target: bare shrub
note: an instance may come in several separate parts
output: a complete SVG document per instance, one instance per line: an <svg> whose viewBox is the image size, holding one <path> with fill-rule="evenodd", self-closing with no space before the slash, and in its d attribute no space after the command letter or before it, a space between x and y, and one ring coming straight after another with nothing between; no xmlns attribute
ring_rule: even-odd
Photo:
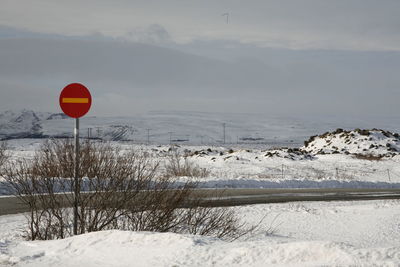
<svg viewBox="0 0 400 267"><path fill-rule="evenodd" d="M331 179L333 178L335 179L352 180L356 178L354 173L352 173L347 169L343 167L338 168L326 169L325 170L313 167L309 166L311 167L305 167L301 169L302 171L306 172L305 177L305 178L309 178L319 180Z"/></svg>
<svg viewBox="0 0 400 267"><path fill-rule="evenodd" d="M4 174L4 170L5 164L9 159L9 154L7 150L8 148L6 142L0 142L0 194L4 193L3 192L7 193L8 191L8 187L6 182L4 182L2 178Z"/></svg>
<svg viewBox="0 0 400 267"><path fill-rule="evenodd" d="M229 240L234 240L244 235L252 233L258 226L247 226L247 224L240 221L232 208L203 206L195 199L186 199L187 201L182 202L172 195L161 201L165 204L160 207L160 198L152 201L155 205L145 204L141 210L131 210L130 215L121 221L128 227L127 229L137 231L146 231L169 232L212 236ZM168 202L172 198L175 204Z"/></svg>
<svg viewBox="0 0 400 267"><path fill-rule="evenodd" d="M147 153L132 151L123 151L104 143L91 143L87 142L81 146L80 155L80 175L85 178L80 180L81 193L79 194L78 227L78 234L89 232L113 229L140 231L174 232L209 235L229 239L233 239L250 232L253 228L240 223L233 212L227 208L201 207L201 200L192 193L197 184L190 182L181 183L159 172L159 163L150 158ZM74 198L72 193L74 186L73 171L73 145L70 140L46 142L36 153L33 159L19 161L16 166L8 166L6 172L6 179L13 189L15 194L29 207L27 238L31 240L43 240L64 238L73 235L73 214L72 209Z"/></svg>
<svg viewBox="0 0 400 267"><path fill-rule="evenodd" d="M107 144L91 144L87 142L82 145L80 152L80 175L85 178L80 180L80 189L93 193L81 193L78 197L79 201L78 222L78 233L90 232L105 229L111 225L121 214L121 209L134 198L139 191L149 187L152 180L156 174L157 164L152 164L147 157L140 153L128 152L124 154ZM74 187L73 148L72 142L67 141L58 141L46 142L31 161L25 160L19 162L17 167L10 166L7 170L6 179L22 201L30 206L31 211L29 220L30 224L29 239L47 239L62 238L71 235L72 217L71 209L67 208L73 206L74 198L71 192Z"/></svg>
<svg viewBox="0 0 400 267"><path fill-rule="evenodd" d="M171 177L184 177L182 176L191 177L207 177L211 172L205 168L202 168L192 162L185 156L183 156L177 152L171 152L168 157L165 163L165 175Z"/></svg>
<svg viewBox="0 0 400 267"><path fill-rule="evenodd" d="M7 161L9 158L9 154L8 156L7 149L8 147L6 142L0 142L0 171L2 170L4 165Z"/></svg>
<svg viewBox="0 0 400 267"><path fill-rule="evenodd" d="M311 169L313 173L312 177L318 180L324 179L330 176L326 173L326 171L319 169L315 168L311 168Z"/></svg>
<svg viewBox="0 0 400 267"><path fill-rule="evenodd" d="M225 208L219 208L201 207L197 206L192 208L186 209L183 214L184 224L187 228L185 232L192 234L214 236L221 238L229 237L231 239L236 239L254 230L257 226L249 227L244 223L243 223L236 217L233 209Z"/></svg>

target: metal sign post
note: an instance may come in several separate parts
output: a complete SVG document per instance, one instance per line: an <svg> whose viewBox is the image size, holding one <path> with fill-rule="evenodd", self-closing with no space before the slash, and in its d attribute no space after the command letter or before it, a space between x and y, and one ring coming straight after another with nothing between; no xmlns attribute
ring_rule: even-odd
<svg viewBox="0 0 400 267"><path fill-rule="evenodd" d="M76 118L75 121L74 137L75 145L74 167L74 197L75 195L74 202L74 214L73 231L74 235L77 235L78 229L77 231L78 225L78 212L80 193L79 171L79 118Z"/></svg>
<svg viewBox="0 0 400 267"><path fill-rule="evenodd" d="M80 163L79 152L79 118L85 115L89 110L91 106L92 100L91 95L89 91L86 87L78 83L74 83L70 84L63 89L60 95L59 100L60 106L64 113L70 117L75 118L74 139L74 158L73 162L74 166L73 189L74 193L73 218L73 234L76 235L78 234L78 222L79 214L78 210L80 203L80 178L79 167Z"/></svg>

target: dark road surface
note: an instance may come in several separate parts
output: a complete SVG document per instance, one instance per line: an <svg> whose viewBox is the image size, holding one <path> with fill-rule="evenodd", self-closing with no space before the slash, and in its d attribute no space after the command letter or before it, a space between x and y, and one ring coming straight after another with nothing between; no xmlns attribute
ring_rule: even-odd
<svg viewBox="0 0 400 267"><path fill-rule="evenodd" d="M278 203L304 201L339 201L362 200L396 199L400 199L400 189L341 189L334 188L330 189L199 189L195 190L195 194L202 198L201 205L218 207L223 206L234 206L255 204ZM0 215L13 214L29 211L29 207L23 203L17 198L13 196L0 196Z"/></svg>

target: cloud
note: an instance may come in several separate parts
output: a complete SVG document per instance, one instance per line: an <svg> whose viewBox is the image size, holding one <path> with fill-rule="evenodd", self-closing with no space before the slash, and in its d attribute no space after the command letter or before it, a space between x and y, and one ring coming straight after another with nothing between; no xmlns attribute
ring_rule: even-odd
<svg viewBox="0 0 400 267"><path fill-rule="evenodd" d="M125 115L144 112L151 110L188 110L238 112L255 112L273 114L340 114L344 116L373 114L388 115L397 113L397 100L400 96L400 78L396 71L400 68L400 52L370 52L311 50L297 50L262 48L230 41L204 41L183 45L168 44L171 48L104 38L49 38L41 36L36 38L30 37L0 38L0 105L2 109L15 108L31 108L43 110L58 111L57 101L59 93L64 86L72 82L81 82L90 88L95 101L91 115Z"/></svg>
<svg viewBox="0 0 400 267"><path fill-rule="evenodd" d="M40 0L35 1L25 0L18 1L10 0L3 0L0 16L0 25L26 29L32 32L70 36L85 36L97 33L108 38L121 38L137 42L162 43L166 41L181 44L187 44L196 40L209 41L226 40L265 47L297 49L329 49L375 51L400 51L400 38L398 31L400 24L400 17L397 12L400 8L400 2L396 0L342 0L332 1L310 0L251 0L247 1L235 0L214 1L210 0L185 2L180 0L158 1L116 1L96 0L78 1L74 0L64 1ZM221 14L226 12L230 13L230 21L227 25Z"/></svg>
<svg viewBox="0 0 400 267"><path fill-rule="evenodd" d="M171 41L171 37L167 30L165 28L160 25L156 24L152 24L147 27L141 28L142 27L136 28L128 32L127 33L124 39L135 42L145 43L160 44L167 43Z"/></svg>

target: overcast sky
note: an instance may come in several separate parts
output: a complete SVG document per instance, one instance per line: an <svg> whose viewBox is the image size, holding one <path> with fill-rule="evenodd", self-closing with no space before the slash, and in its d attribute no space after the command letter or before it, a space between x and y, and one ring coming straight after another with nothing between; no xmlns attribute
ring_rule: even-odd
<svg viewBox="0 0 400 267"><path fill-rule="evenodd" d="M0 110L26 108L44 111L58 112L58 96L61 89L70 82L82 82L91 90L93 97L93 108L89 115L131 115L152 110L187 110L221 112L251 112L280 115L336 114L350 116L392 116L398 114L400 94L400 1L396 0L247 0L217 1L213 0L191 1L178 0L108 1L0 0ZM224 13L229 13L229 23L226 23Z"/></svg>

